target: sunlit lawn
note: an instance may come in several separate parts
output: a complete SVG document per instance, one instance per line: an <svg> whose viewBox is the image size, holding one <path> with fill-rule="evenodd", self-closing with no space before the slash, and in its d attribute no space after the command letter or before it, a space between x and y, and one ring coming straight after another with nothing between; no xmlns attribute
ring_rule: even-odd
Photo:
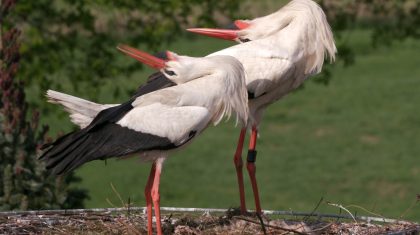
<svg viewBox="0 0 420 235"><path fill-rule="evenodd" d="M348 38L357 50L357 64L347 68L336 66L333 70L333 79L327 87L308 81L303 90L293 93L269 108L262 123L258 147L257 172L263 209L311 211L320 198L346 206L353 204L388 217L398 218L415 200L420 189L420 59L418 55L420 43L411 41L396 45L392 48L373 49L367 41L367 34L358 32ZM209 129L188 148L170 157L164 166L161 187L161 206L226 208L239 205L235 172L232 159L239 130L231 121ZM92 162L77 170L77 174L84 179L80 186L89 189L91 199L87 203L86 207L109 207L108 199L116 206L122 205L110 186L111 182L125 201L129 199L137 206L144 206L143 188L151 165L140 163L138 159L120 161L108 160L107 165L102 162ZM231 44L208 39L180 41L169 47L180 54L202 55ZM119 82L129 87L135 87L143 81L146 72ZM111 102L112 98L107 94L117 83L109 82L97 100ZM418 205L406 213L405 218L420 220L420 206ZM247 201L250 208L254 207L250 184L246 177ZM338 213L338 209L323 203L318 210ZM53 120L49 123L68 122L66 119ZM359 214L367 213L357 208Z"/></svg>

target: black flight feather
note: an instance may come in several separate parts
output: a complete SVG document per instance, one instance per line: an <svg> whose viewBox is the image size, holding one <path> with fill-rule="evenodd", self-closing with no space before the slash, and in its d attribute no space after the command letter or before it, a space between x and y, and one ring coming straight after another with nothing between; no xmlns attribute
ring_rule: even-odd
<svg viewBox="0 0 420 235"><path fill-rule="evenodd" d="M139 132L121 126L115 123L119 121L128 112L134 107L130 104L136 99L132 98L127 102L101 111L88 126L78 131L70 133L59 138L54 142L43 146L44 152L39 158L47 162L47 169L51 169L53 174L61 174L66 173L72 170L86 162L99 159L104 159L115 156L116 157L143 151L152 150L164 150L177 147L167 138Z"/></svg>
<svg viewBox="0 0 420 235"><path fill-rule="evenodd" d="M52 171L52 173L58 175L67 173L87 162L94 160L101 160L113 157L118 157L151 150L167 150L179 147L166 138L146 133L142 133L119 125L114 123L108 123L100 128L92 129L87 132L83 129L65 136L57 140L41 157L47 164L47 169Z"/></svg>

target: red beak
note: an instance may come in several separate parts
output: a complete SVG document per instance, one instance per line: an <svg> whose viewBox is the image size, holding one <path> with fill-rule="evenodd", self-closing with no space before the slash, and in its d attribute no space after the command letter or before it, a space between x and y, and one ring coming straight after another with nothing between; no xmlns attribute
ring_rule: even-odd
<svg viewBox="0 0 420 235"><path fill-rule="evenodd" d="M228 40L235 40L239 37L237 33L241 30L249 27L251 25L248 23L243 21L237 20L236 20L233 25L233 29L223 29L203 28L191 28L186 30L188 31L206 36L213 37Z"/></svg>
<svg viewBox="0 0 420 235"><path fill-rule="evenodd" d="M131 57L139 61L144 64L156 69L161 69L165 67L165 65L166 61L162 59L158 58L147 53L134 48L130 47L126 45L118 45L117 48L119 50Z"/></svg>
<svg viewBox="0 0 420 235"><path fill-rule="evenodd" d="M186 30L188 31L206 36L218 38L228 40L232 40L234 41L238 36L237 37L237 32L238 30L217 29L206 28L191 28Z"/></svg>

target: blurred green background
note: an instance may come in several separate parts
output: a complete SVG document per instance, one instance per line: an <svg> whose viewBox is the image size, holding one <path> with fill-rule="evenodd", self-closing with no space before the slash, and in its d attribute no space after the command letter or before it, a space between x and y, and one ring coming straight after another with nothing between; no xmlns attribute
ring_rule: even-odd
<svg viewBox="0 0 420 235"><path fill-rule="evenodd" d="M261 125L258 147L257 175L263 209L311 211L321 198L342 205L359 214L369 214L352 204L386 217L410 219L420 221L420 203L405 211L416 202L416 195L420 193L420 39L419 1L390 1L386 4L376 1L321 1L333 27L339 50L339 59L335 65L326 67L322 75L305 83L304 87L282 99L268 109ZM211 1L189 1L193 8L185 13L198 16L184 21L172 21L171 10L185 6L174 1L166 1L143 17L142 4L113 5L106 1L97 1L87 6L79 1L73 5L59 0L58 8L71 9L75 16L59 27L52 19L59 19L61 15L48 17L40 6L34 5L39 12L21 20L24 28L20 77L26 81L28 100L32 108L41 110L41 122L50 126L50 137L75 128L60 107L46 103L42 95L47 87L102 103L119 103L125 101L133 90L146 79L151 72L114 50L117 43L127 43L152 52L168 49L184 55L201 56L234 44L182 33L183 27L225 25L231 17L254 17L268 14L277 10L288 1L233 1L228 5L218 5ZM226 208L240 206L233 156L239 131L231 120L208 130L190 146L168 158L163 169L161 188L161 206ZM133 158L126 160L88 163L75 172L83 181L73 187L87 188L90 198L86 202L86 207L100 207L123 206L111 184L126 203L130 201L135 206L144 206L143 189L151 166ZM246 176L246 192L248 208L254 208L251 186ZM338 209L322 203L317 211L338 213ZM200 17L199 9L214 12L209 19ZM48 32L32 28L36 23L42 24ZM22 4L18 12L34 11ZM83 28L87 33L73 32L72 27ZM84 22L94 22L92 28L82 26ZM50 36L59 35L63 40L51 40ZM86 10L86 16L76 15ZM54 30L69 32L56 34ZM131 17L138 20L131 23ZM89 30L96 31L93 36Z"/></svg>

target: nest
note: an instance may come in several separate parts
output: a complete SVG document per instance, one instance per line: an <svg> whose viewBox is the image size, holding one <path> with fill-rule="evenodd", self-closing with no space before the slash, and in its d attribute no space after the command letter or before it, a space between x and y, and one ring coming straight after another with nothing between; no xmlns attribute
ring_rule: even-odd
<svg viewBox="0 0 420 235"><path fill-rule="evenodd" d="M237 210L230 210L218 217L207 213L199 215L191 213L179 213L165 214L163 218L162 227L165 234L288 234L419 234L420 230L419 224L407 222L401 223L373 223L349 221L340 221L340 219L329 220L325 219L312 219L308 217L300 219L296 218L292 219L262 217L250 214L246 216L240 215ZM115 234L147 234L146 216L142 213L136 212L113 213L109 212L51 213L44 213L40 211L36 213L19 213L8 215L0 215L0 234Z"/></svg>

